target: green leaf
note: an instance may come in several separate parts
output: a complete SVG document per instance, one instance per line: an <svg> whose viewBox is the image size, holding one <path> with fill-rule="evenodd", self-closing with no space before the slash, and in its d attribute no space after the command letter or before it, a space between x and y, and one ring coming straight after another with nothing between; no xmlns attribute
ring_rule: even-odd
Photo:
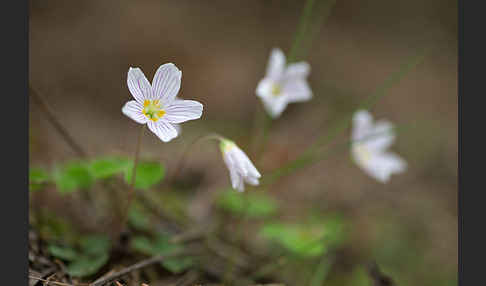
<svg viewBox="0 0 486 286"><path fill-rule="evenodd" d="M164 267L173 273L176 274L180 273L188 269L192 266L194 265L194 261L192 257L187 256L185 257L171 258L161 262L162 266Z"/></svg>
<svg viewBox="0 0 486 286"><path fill-rule="evenodd" d="M158 234L156 238L152 240L144 236L140 236L134 237L131 244L133 248L142 253L148 255L162 255L171 253L180 249L181 245L170 243L169 236L162 234ZM182 257L177 257L166 259L161 262L161 265L170 271L176 274L181 272L187 269L193 265L194 261L192 257L188 256Z"/></svg>
<svg viewBox="0 0 486 286"><path fill-rule="evenodd" d="M38 168L33 168L29 169L29 190L31 191L35 191L40 189L44 183L49 182L50 178L49 174L44 169Z"/></svg>
<svg viewBox="0 0 486 286"><path fill-rule="evenodd" d="M79 257L67 266L67 271L71 276L78 277L83 277L92 275L96 273L107 263L109 256L106 252L102 254L94 257L86 256L81 256Z"/></svg>
<svg viewBox="0 0 486 286"><path fill-rule="evenodd" d="M140 205L135 202L134 202L129 209L128 218L129 223L135 228L139 230L149 230L150 228L150 220L147 214Z"/></svg>
<svg viewBox="0 0 486 286"><path fill-rule="evenodd" d="M154 243L154 247L155 251L159 254L166 254L175 251L180 248L180 245L173 243L170 242L170 238L168 235L159 233L156 238Z"/></svg>
<svg viewBox="0 0 486 286"><path fill-rule="evenodd" d="M225 210L233 213L237 215L242 215L244 214L249 217L255 218L259 218L271 216L277 212L278 208L277 202L271 197L263 193L239 193L232 190L228 191L222 192L217 202L220 207Z"/></svg>
<svg viewBox="0 0 486 286"><path fill-rule="evenodd" d="M131 166L131 162L128 158L112 157L106 157L108 158L103 158L92 161L89 165L89 169L93 177L97 179L105 179L113 176L117 174L121 174L125 172Z"/></svg>
<svg viewBox="0 0 486 286"><path fill-rule="evenodd" d="M48 241L62 241L70 245L74 245L76 242L79 235L74 228L73 224L65 218L54 213L47 209L43 209L40 215L41 219L40 218L41 223L36 224L36 226L39 230L39 233L42 239Z"/></svg>
<svg viewBox="0 0 486 286"><path fill-rule="evenodd" d="M153 186L161 182L164 177L165 173L165 169L160 163L152 162L142 162L138 164L136 172L135 187L139 189L148 189ZM131 179L133 168L133 163L131 166L126 169L125 174L125 181L129 184L131 183Z"/></svg>
<svg viewBox="0 0 486 286"><path fill-rule="evenodd" d="M151 240L145 236L137 236L132 239L131 243L131 247L135 249L137 251L146 255L156 255L157 253L153 244Z"/></svg>
<svg viewBox="0 0 486 286"><path fill-rule="evenodd" d="M51 255L55 257L59 258L63 260L70 261L75 260L78 256L79 255L76 250L71 247L65 246L60 246L52 244L48 246L48 250Z"/></svg>
<svg viewBox="0 0 486 286"><path fill-rule="evenodd" d="M193 258L189 256L182 257L176 257L165 260L161 262L161 265L170 271L175 274L179 273L191 267L194 263ZM154 248L157 254L167 254L181 249L181 245L173 243L170 243L170 239L168 235L162 234L159 233L155 241Z"/></svg>
<svg viewBox="0 0 486 286"><path fill-rule="evenodd" d="M82 250L83 254L85 254L93 256L98 256L101 254L108 254L110 250L111 245L111 241L107 235L98 234L94 234L96 235L91 235L85 236L80 239L80 246Z"/></svg>
<svg viewBox="0 0 486 286"><path fill-rule="evenodd" d="M80 189L85 189L90 188L94 181L94 179L85 163L81 162L73 162L64 166L56 172L55 177L55 182L60 192L65 193L74 191Z"/></svg>
<svg viewBox="0 0 486 286"><path fill-rule="evenodd" d="M50 177L48 173L44 169L38 168L31 168L29 171L29 180L30 182L41 183L49 181Z"/></svg>
<svg viewBox="0 0 486 286"><path fill-rule="evenodd" d="M313 223L301 225L302 224L293 224L271 223L264 225L260 232L263 237L275 241L292 253L303 256L319 256L325 253L331 247L335 246L343 240L343 224L339 219L333 218L320 223L313 222Z"/></svg>

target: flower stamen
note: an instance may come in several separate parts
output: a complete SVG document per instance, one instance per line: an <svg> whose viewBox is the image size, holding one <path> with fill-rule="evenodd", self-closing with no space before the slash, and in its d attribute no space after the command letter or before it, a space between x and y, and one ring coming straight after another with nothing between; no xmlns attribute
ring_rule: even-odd
<svg viewBox="0 0 486 286"><path fill-rule="evenodd" d="M272 87L271 92L273 96L277 96L281 95L281 92L282 90L280 85L276 83L275 83L271 85L273 86Z"/></svg>
<svg viewBox="0 0 486 286"><path fill-rule="evenodd" d="M357 144L355 147L356 152L358 159L364 163L371 161L372 155L368 148L363 144Z"/></svg>
<svg viewBox="0 0 486 286"><path fill-rule="evenodd" d="M166 111L161 108L159 100L144 100L144 107L142 111L142 112L148 119L153 121L156 122L165 115Z"/></svg>

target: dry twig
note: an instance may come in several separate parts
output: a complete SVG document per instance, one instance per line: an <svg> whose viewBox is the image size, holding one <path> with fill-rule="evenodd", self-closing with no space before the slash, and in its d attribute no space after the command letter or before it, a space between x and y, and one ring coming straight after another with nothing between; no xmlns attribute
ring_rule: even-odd
<svg viewBox="0 0 486 286"><path fill-rule="evenodd" d="M30 275L29 274L29 278L44 282L46 286L47 285L52 284L52 285L67 286L87 286L90 284L84 283L71 284L60 282L47 280L36 276Z"/></svg>
<svg viewBox="0 0 486 286"><path fill-rule="evenodd" d="M178 251L170 254L157 256L147 259L141 261L137 263L112 274L100 278L89 285L92 286L101 286L118 278L138 269L140 269L162 261L165 259L170 258L176 257L189 253L186 251Z"/></svg>

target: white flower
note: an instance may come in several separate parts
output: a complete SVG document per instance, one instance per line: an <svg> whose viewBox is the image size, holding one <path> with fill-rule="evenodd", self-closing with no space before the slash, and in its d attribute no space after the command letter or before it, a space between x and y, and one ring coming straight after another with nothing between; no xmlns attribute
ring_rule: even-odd
<svg viewBox="0 0 486 286"><path fill-rule="evenodd" d="M122 109L123 113L138 123L143 124L147 124L149 129L159 137L162 141L167 142L178 136L180 132L178 124L186 121L201 118L203 107L202 103L192 100L183 100L176 98L180 88L182 72L172 63L167 63L159 67L155 74L151 85L143 73L140 68L129 68L127 80L128 87L135 100L130 101L125 104Z"/></svg>
<svg viewBox="0 0 486 286"><path fill-rule="evenodd" d="M256 89L257 96L261 98L265 108L272 118L279 117L289 103L305 101L312 99L312 92L306 80L310 72L310 67L308 63L304 62L293 63L286 66L286 61L285 56L280 49L274 48L271 53L267 68L265 77L259 83Z"/></svg>
<svg viewBox="0 0 486 286"><path fill-rule="evenodd" d="M389 121L381 120L373 124L373 119L370 113L364 110L360 110L355 113L353 119L353 123L352 138L353 142L352 147L352 155L356 163L360 167L369 175L383 183L387 182L393 173L400 173L406 170L407 165L405 161L397 155L386 150L393 142L395 138L392 125Z"/></svg>
<svg viewBox="0 0 486 286"><path fill-rule="evenodd" d="M258 171L245 153L233 142L229 140L225 139L221 139L220 146L224 161L230 173L230 177L233 188L241 192L244 191L244 183L252 185L258 185L261 175Z"/></svg>

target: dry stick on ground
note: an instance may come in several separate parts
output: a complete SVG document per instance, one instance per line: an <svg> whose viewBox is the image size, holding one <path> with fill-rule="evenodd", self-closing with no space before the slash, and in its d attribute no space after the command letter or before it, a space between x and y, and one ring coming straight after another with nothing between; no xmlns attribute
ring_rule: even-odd
<svg viewBox="0 0 486 286"><path fill-rule="evenodd" d="M53 284L51 285L68 286L89 286L89 284L85 283L71 284L60 282L55 281L51 281L38 277L31 275L29 275L30 280L31 279L35 279L39 281L45 282L47 284L45 285Z"/></svg>
<svg viewBox="0 0 486 286"><path fill-rule="evenodd" d="M82 158L87 158L88 154L74 139L67 130L61 123L61 122L54 114L45 99L29 85L30 94L35 101L37 102L39 106L46 115L49 121L55 128L72 149ZM103 186L112 189L115 187L108 183L103 183ZM145 205L147 205L147 201L145 200L140 201ZM152 258L155 259L162 259L160 256ZM203 138L209 137L209 135L197 139L199 140ZM92 284L95 285L102 285L100 284ZM212 133L211 136L215 136ZM64 285L69 285L68 283Z"/></svg>
<svg viewBox="0 0 486 286"><path fill-rule="evenodd" d="M157 256L144 260L132 265L112 274L101 278L88 285L91 286L101 286L112 281L121 277L131 272L151 265L160 262L164 260L164 259L177 257L186 254L190 254L186 251L178 251L170 254Z"/></svg>

